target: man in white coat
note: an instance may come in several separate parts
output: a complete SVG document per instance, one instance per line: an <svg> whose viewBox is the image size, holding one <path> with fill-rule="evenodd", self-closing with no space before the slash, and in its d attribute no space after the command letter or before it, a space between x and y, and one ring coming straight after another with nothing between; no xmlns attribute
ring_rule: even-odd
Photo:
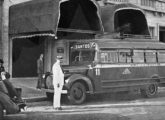
<svg viewBox="0 0 165 120"><path fill-rule="evenodd" d="M64 74L61 68L60 63L62 61L60 61L62 58L62 56L57 56L56 61L53 66L52 68L53 76L54 93L53 108L57 110L62 110L60 103L62 90L64 83Z"/></svg>

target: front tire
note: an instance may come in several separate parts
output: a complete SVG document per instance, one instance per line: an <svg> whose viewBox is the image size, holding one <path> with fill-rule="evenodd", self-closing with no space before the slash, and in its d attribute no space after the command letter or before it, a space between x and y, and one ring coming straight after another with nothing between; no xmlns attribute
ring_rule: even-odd
<svg viewBox="0 0 165 120"><path fill-rule="evenodd" d="M147 85L145 88L141 89L140 90L142 96L148 98L155 97L157 95L158 91L158 84L157 83L154 83Z"/></svg>
<svg viewBox="0 0 165 120"><path fill-rule="evenodd" d="M69 91L68 98L71 103L74 104L79 105L77 104L82 104L86 99L86 89L84 85L85 84L83 84L80 82L75 82L71 87Z"/></svg>

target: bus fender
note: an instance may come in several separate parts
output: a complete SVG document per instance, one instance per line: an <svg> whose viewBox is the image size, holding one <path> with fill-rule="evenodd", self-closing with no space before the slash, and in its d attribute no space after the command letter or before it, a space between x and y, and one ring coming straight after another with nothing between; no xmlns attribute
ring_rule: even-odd
<svg viewBox="0 0 165 120"><path fill-rule="evenodd" d="M89 89L89 93L93 94L91 93L95 92L93 91L93 87L92 83L90 79L84 75L78 74L74 74L70 76L70 77L65 80L66 81L65 86L68 90L70 89L73 83L77 81L81 81L85 82L87 86Z"/></svg>
<svg viewBox="0 0 165 120"><path fill-rule="evenodd" d="M151 79L158 83L160 82L160 79L158 74L155 74L151 76Z"/></svg>
<svg viewBox="0 0 165 120"><path fill-rule="evenodd" d="M159 78L161 77L157 74L155 74L151 76L151 79L159 85L157 86L162 86L164 84L162 84L164 80L165 79Z"/></svg>

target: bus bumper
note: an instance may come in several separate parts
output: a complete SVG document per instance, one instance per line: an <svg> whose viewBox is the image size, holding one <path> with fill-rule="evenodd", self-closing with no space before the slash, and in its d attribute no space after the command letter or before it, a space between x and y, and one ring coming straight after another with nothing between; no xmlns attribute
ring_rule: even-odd
<svg viewBox="0 0 165 120"><path fill-rule="evenodd" d="M43 92L47 93L45 92L54 93L54 90L41 88L41 91L45 91ZM69 92L66 90L62 90L62 94L67 94Z"/></svg>

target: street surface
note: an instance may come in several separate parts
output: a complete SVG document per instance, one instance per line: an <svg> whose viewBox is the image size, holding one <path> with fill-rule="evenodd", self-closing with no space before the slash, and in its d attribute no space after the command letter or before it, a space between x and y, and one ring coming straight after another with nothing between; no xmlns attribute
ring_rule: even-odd
<svg viewBox="0 0 165 120"><path fill-rule="evenodd" d="M65 96L63 96L62 100L62 104L63 110L61 111L57 111L52 108L52 101L44 99L43 100L27 102L28 106L27 110L15 115L9 115L5 116L5 120L165 120L165 88L161 89L159 89L159 93L157 97L148 99L144 98L141 97L139 93L136 92L128 93L106 94L102 95L88 96L86 103L85 103L81 105L72 105L67 101ZM36 91L35 93L36 95L38 91L40 96L44 96L45 95L41 91L35 90L34 86L30 85L28 90L25 90L26 87L25 86L23 92L32 91L30 92ZM29 95L24 95L26 93L23 93L24 98L25 97ZM18 84L21 86L21 83Z"/></svg>

